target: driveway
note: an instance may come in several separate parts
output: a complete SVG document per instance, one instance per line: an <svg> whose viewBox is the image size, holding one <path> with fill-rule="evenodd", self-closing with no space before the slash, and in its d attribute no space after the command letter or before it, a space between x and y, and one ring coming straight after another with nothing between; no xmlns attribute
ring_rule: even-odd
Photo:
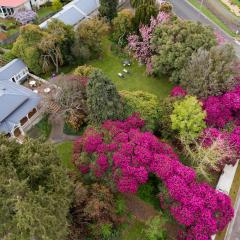
<svg viewBox="0 0 240 240"><path fill-rule="evenodd" d="M209 26L221 33L229 43L233 44L234 47L236 52L237 56L240 57L240 45L237 44L234 39L225 32L217 25L200 12L187 2L189 1L183 0L169 0L169 2L171 2L173 6L173 10L177 16L181 17L180 18L189 20L193 21L197 21Z"/></svg>

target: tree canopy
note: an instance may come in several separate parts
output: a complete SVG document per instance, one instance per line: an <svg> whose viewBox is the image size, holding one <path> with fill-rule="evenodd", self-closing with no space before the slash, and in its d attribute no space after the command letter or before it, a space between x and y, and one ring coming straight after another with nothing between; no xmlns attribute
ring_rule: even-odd
<svg viewBox="0 0 240 240"><path fill-rule="evenodd" d="M105 17L110 23L117 15L117 9L119 2L119 0L100 0L100 2L99 13L101 17Z"/></svg>
<svg viewBox="0 0 240 240"><path fill-rule="evenodd" d="M27 140L21 145L14 141L10 141L4 137L0 135L0 154L1 158L0 165L0 190L1 194L0 201L0 239L16 240L35 239L43 240L52 239L62 239L66 238L68 225L67 218L71 200L71 184L65 169L61 165L60 161L53 147L48 143L44 143L34 140Z"/></svg>
<svg viewBox="0 0 240 240"><path fill-rule="evenodd" d="M236 73L234 69L236 61L236 56L232 45L222 45L211 48L209 51L201 48L197 52L193 54L189 62L181 72L181 85L186 89L189 94L195 95L201 98L206 98L210 96L214 96L221 95L229 90L231 90L236 83L234 76Z"/></svg>
<svg viewBox="0 0 240 240"><path fill-rule="evenodd" d="M179 83L180 79L180 71L184 68L187 63L193 52L197 50L201 47L204 49L209 50L212 46L216 45L216 39L212 29L210 27L206 27L201 24L188 21L178 20L173 21L169 21L165 23L158 25L155 31L151 40L151 47L154 52L152 59L153 69L154 74L171 74L171 80L175 82L175 83Z"/></svg>
<svg viewBox="0 0 240 240"><path fill-rule="evenodd" d="M89 112L89 119L92 123L99 124L108 119L113 119L111 120L120 119L123 117L123 104L120 96L115 86L111 81L111 80L106 77L101 70L95 70L90 77L87 87L87 104Z"/></svg>

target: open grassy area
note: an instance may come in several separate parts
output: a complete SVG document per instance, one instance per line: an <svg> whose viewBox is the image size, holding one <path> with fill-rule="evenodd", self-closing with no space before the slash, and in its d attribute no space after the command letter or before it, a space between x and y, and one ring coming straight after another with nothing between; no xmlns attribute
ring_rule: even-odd
<svg viewBox="0 0 240 240"><path fill-rule="evenodd" d="M73 163L72 165L71 161L73 146L73 142L69 141L66 141L66 142L58 144L56 146L57 151L59 156L61 160L64 165L65 166L69 169L72 169L73 167Z"/></svg>
<svg viewBox="0 0 240 240"><path fill-rule="evenodd" d="M208 9L204 6L200 4L197 0L188 0L188 2L189 2L205 15L210 19L222 29L230 35L230 36L235 37L235 33L226 25L215 15Z"/></svg>
<svg viewBox="0 0 240 240"><path fill-rule="evenodd" d="M88 61L90 62L86 63L102 69L105 74L114 82L119 90L124 90L133 91L140 90L155 94L160 98L167 97L173 85L169 80L167 76L161 76L160 78L156 78L146 75L145 70L145 65L139 65L135 60L130 67L126 67L130 73L125 75L125 78L119 78L118 73L123 71L124 67L123 67L122 63L125 59L116 54L111 51L111 42L106 37L103 42L103 54L102 58L92 61ZM78 66L77 63L74 65L61 67L59 72L66 74L70 73ZM43 76L43 78L48 78L49 76Z"/></svg>
<svg viewBox="0 0 240 240"><path fill-rule="evenodd" d="M125 75L125 78L120 78L117 74L121 72L124 68L122 62L124 59L115 54L111 50L111 43L107 38L103 42L103 49L104 53L102 59L89 62L89 64L102 69L105 73L116 85L119 90L124 90L133 91L140 90L155 94L156 95L161 98L166 97L169 93L173 85L168 81L168 77L164 76L157 78L152 77L146 75L145 70L145 65L141 66L135 61L133 61L131 66L128 69L130 73Z"/></svg>

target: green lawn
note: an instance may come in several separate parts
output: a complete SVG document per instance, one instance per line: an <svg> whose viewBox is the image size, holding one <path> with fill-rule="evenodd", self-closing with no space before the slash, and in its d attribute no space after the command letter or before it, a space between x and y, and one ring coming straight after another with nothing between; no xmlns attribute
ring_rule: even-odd
<svg viewBox="0 0 240 240"><path fill-rule="evenodd" d="M145 70L145 65L140 65L134 60L131 67L125 67L129 70L130 74L126 74L124 78L119 78L117 73L121 72L124 68L122 64L123 58L116 54L111 51L111 42L106 37L103 41L103 54L102 58L92 61L88 61L90 62L86 63L102 69L105 74L113 81L119 90L124 90L133 91L140 90L155 94L160 98L167 97L170 91L173 86L173 84L169 82L168 77L162 75L160 78L156 78L146 75ZM64 66L60 68L59 73L69 74L79 65L75 64L71 64L71 66ZM50 75L42 75L43 78L47 79Z"/></svg>
<svg viewBox="0 0 240 240"><path fill-rule="evenodd" d="M205 15L210 19L222 29L226 32L233 37L235 37L235 33L226 25L215 15L208 9L204 6L201 5L198 1L199 0L187 0L193 5Z"/></svg>
<svg viewBox="0 0 240 240"><path fill-rule="evenodd" d="M59 156L61 160L64 165L65 166L69 169L71 169L73 168L73 164L71 162L73 146L73 142L69 141L66 141L66 142L58 144L56 146L57 151Z"/></svg>
<svg viewBox="0 0 240 240"><path fill-rule="evenodd" d="M89 64L102 69L105 73L116 85L119 90L126 90L133 91L140 90L152 93L160 97L166 97L169 93L173 85L169 82L167 76L162 76L161 78L157 78L151 77L146 75L145 70L145 65L141 66L134 60L132 66L128 67L130 74L126 74L124 78L119 78L117 74L123 70L122 61L125 60L113 53L110 48L112 43L107 39L103 40L103 45L104 53L102 59L89 62Z"/></svg>
<svg viewBox="0 0 240 240"><path fill-rule="evenodd" d="M50 14L55 12L52 7L53 6L48 6L50 7L41 7L37 12L37 14L39 18L43 18L49 15Z"/></svg>

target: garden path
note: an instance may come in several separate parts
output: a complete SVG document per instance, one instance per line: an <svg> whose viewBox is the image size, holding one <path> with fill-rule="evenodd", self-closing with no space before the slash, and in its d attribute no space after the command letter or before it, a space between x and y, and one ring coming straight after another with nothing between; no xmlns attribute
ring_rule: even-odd
<svg viewBox="0 0 240 240"><path fill-rule="evenodd" d="M51 123L52 127L51 133L48 140L54 143L59 143L67 141L73 141L79 137L77 136L73 136L67 135L63 133L64 124L64 120L62 115L58 114L52 114L49 119Z"/></svg>

